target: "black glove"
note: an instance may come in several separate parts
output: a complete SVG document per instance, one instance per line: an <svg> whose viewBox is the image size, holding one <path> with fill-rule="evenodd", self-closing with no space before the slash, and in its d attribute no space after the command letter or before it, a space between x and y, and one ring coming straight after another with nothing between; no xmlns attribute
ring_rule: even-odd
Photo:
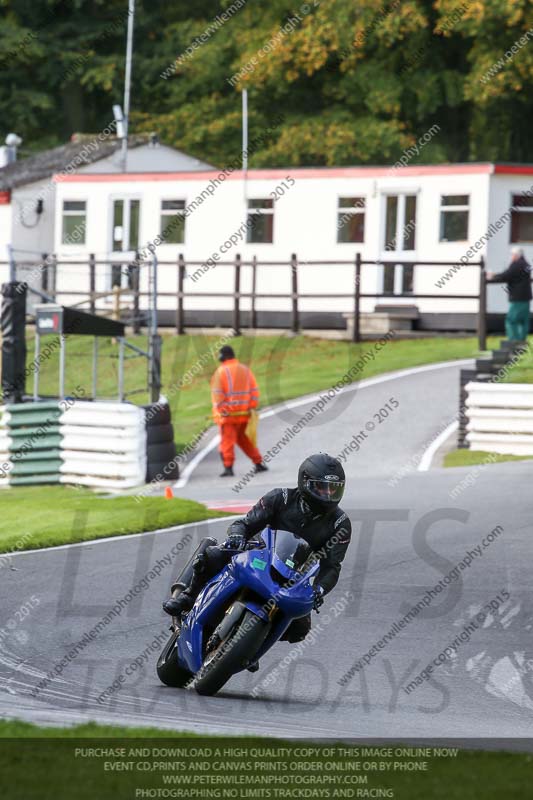
<svg viewBox="0 0 533 800"><path fill-rule="evenodd" d="M316 586L318 587L314 587L314 592L313 609L319 614L319 608L323 605L324 601L323 596L324 598L324 589L320 586Z"/></svg>
<svg viewBox="0 0 533 800"><path fill-rule="evenodd" d="M244 536L240 534L230 534L222 545L226 549L243 550L246 544L246 540Z"/></svg>

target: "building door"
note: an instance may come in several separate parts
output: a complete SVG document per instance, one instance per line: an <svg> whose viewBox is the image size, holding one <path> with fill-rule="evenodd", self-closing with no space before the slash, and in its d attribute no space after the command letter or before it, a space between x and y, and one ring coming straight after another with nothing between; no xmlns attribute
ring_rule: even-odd
<svg viewBox="0 0 533 800"><path fill-rule="evenodd" d="M413 266L394 262L394 256L407 260L415 259L416 241L416 224L417 198L416 194L403 194L385 194L384 199L384 220L381 247L381 261L389 263L383 265L382 280L382 293L403 296L413 293Z"/></svg>
<svg viewBox="0 0 533 800"><path fill-rule="evenodd" d="M111 251L114 262L118 253L124 254L124 263L114 263L111 268L110 278L111 282L111 287L118 286L122 288L132 288L132 277L129 265L134 259L139 246L140 200L136 198L117 198L112 200L111 218L112 222L111 229Z"/></svg>

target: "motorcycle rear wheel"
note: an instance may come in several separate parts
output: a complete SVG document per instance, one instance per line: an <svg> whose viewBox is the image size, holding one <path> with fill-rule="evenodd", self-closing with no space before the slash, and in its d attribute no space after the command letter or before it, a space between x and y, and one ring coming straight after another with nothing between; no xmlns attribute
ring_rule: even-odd
<svg viewBox="0 0 533 800"><path fill-rule="evenodd" d="M263 643L268 633L269 625L250 611L246 611L243 617L230 634L228 638L217 647L213 652L208 654L201 668L194 679L193 687L199 695L213 695L220 690L229 679L237 672L242 670L253 658Z"/></svg>
<svg viewBox="0 0 533 800"><path fill-rule="evenodd" d="M189 682L192 677L191 673L181 667L178 663L175 645L176 640L179 635L179 630L173 632L167 643L165 645L159 657L157 664L157 673L160 680L167 686L177 688L182 688Z"/></svg>

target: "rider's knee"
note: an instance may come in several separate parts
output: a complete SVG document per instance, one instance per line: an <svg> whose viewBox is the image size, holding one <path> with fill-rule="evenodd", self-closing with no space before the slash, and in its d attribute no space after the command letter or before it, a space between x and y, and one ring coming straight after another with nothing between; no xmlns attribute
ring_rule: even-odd
<svg viewBox="0 0 533 800"><path fill-rule="evenodd" d="M199 554L193 563L193 568L196 574L203 575L209 578L217 574L228 562L231 558L231 553L217 546L209 546L204 552Z"/></svg>

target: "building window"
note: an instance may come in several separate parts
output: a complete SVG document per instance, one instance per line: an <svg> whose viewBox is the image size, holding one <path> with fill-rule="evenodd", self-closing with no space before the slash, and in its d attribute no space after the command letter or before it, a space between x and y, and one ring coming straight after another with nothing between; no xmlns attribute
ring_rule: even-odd
<svg viewBox="0 0 533 800"><path fill-rule="evenodd" d="M385 206L385 221L383 250L387 252L395 252L414 251L416 246L416 227L417 195L387 195Z"/></svg>
<svg viewBox="0 0 533 800"><path fill-rule="evenodd" d="M396 250L396 235L398 216L398 195L391 195L386 197L386 208L385 231L385 235L384 250L388 251L391 250Z"/></svg>
<svg viewBox="0 0 533 800"><path fill-rule="evenodd" d="M406 196L405 201L405 224L402 232L403 236L403 250L407 250L410 251L415 249L416 217L416 211L417 197L413 195L414 196Z"/></svg>
<svg viewBox="0 0 533 800"><path fill-rule="evenodd" d="M185 239L185 201L181 200L163 200L161 204L160 231L161 238L165 244L173 244L184 243Z"/></svg>
<svg viewBox="0 0 533 800"><path fill-rule="evenodd" d="M137 199L127 199L117 199L113 201L112 248L113 252L137 251L139 244L140 201Z"/></svg>
<svg viewBox="0 0 533 800"><path fill-rule="evenodd" d="M130 203L129 222L128 241L129 251L137 251L139 244L139 232L140 210L140 200L131 200Z"/></svg>
<svg viewBox="0 0 533 800"><path fill-rule="evenodd" d="M248 216L247 243L273 243L273 226L274 216L273 199L248 199Z"/></svg>
<svg viewBox="0 0 533 800"><path fill-rule="evenodd" d="M63 203L62 237L62 244L73 245L81 245L85 244L86 234L86 201L65 201Z"/></svg>
<svg viewBox="0 0 533 800"><path fill-rule="evenodd" d="M440 222L439 242L443 242L464 241L468 241L469 199L469 195L441 195Z"/></svg>
<svg viewBox="0 0 533 800"><path fill-rule="evenodd" d="M365 197L354 197L346 198L340 197L338 201L337 220L337 243L364 243L365 206Z"/></svg>
<svg viewBox="0 0 533 800"><path fill-rule="evenodd" d="M511 212L511 243L520 243L529 244L533 243L533 197L524 195L513 195L513 208Z"/></svg>
<svg viewBox="0 0 533 800"><path fill-rule="evenodd" d="M398 193L385 195L384 222L382 240L382 251L384 256L389 254L396 255L402 259L399 263L387 257L383 259L382 276L382 287L384 295L408 295L413 293L414 287L414 266L405 259L404 253L411 253L416 250L417 204L417 194Z"/></svg>

